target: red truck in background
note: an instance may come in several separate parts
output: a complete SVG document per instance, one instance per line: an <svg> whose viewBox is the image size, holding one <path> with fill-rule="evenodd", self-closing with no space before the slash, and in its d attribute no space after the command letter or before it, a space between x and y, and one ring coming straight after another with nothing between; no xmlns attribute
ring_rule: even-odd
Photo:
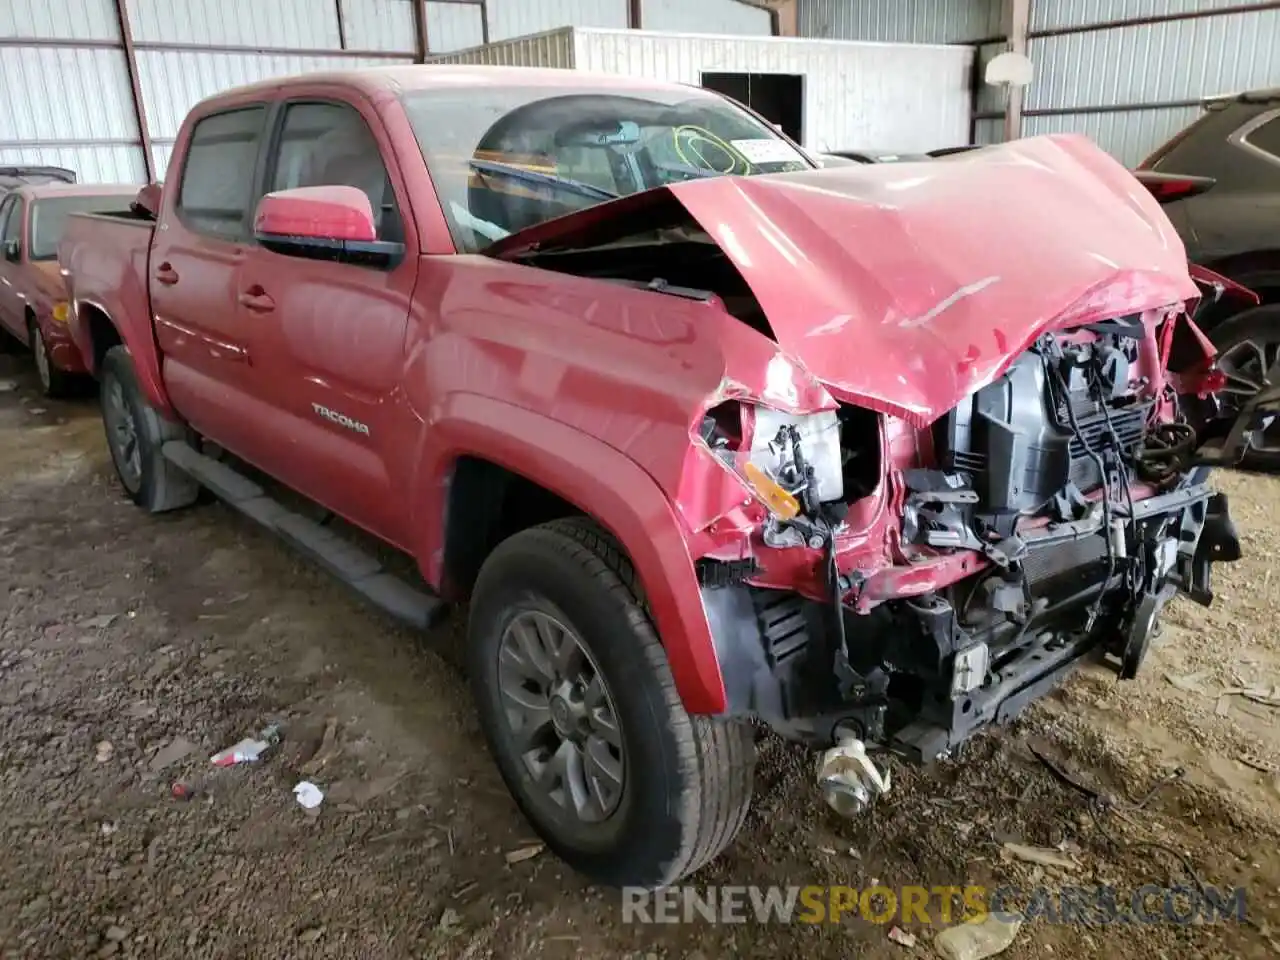
<svg viewBox="0 0 1280 960"><path fill-rule="evenodd" d="M720 95L694 88L555 70L431 66L309 76L238 89L198 104L182 126L164 189L149 188L130 214L74 217L59 253L70 278L73 334L100 379L107 440L122 484L139 506L158 512L194 503L200 483L311 555L383 608L425 626L444 600L470 600L468 673L490 749L520 807L558 855L592 877L617 884L669 884L714 857L739 830L752 795L753 718L798 741L933 761L1046 692L1085 658L1109 658L1123 678L1138 670L1162 607L1176 591L1210 603L1210 564L1240 556L1225 498L1207 485L1211 465L1232 462L1277 396L1263 392L1227 430L1206 430L1216 371L1186 308L1200 296L1167 218L1126 171L1082 138L1035 138L939 163L820 169L767 123ZM416 559L427 589L402 582L331 531L289 511L219 454L224 450ZM841 787L863 803L888 786L873 766Z"/></svg>
<svg viewBox="0 0 1280 960"><path fill-rule="evenodd" d="M4 347L5 331L32 350L43 394L53 397L65 395L78 377L87 372L67 326L69 310L64 281L57 260L57 248L66 220L73 213L117 208L137 193L136 188L106 185L69 185L53 177L56 172L75 177L59 168L20 168L33 179L39 176L54 182L35 185L20 184L3 193L0 203L0 348Z"/></svg>

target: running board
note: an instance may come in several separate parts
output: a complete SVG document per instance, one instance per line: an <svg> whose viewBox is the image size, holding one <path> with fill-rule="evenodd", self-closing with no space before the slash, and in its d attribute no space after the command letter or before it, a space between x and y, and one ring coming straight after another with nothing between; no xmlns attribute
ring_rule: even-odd
<svg viewBox="0 0 1280 960"><path fill-rule="evenodd" d="M380 561L339 536L326 527L289 510L268 495L262 487L225 464L204 455L183 441L168 441L161 447L165 458L196 480L226 503L270 530L323 567L389 615L415 628L426 629L438 623L447 612L445 603L436 596L412 586L384 569Z"/></svg>

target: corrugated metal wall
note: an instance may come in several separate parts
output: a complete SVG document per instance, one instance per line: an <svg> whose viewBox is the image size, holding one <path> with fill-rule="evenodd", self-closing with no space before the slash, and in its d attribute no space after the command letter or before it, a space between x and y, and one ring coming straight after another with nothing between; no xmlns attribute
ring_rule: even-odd
<svg viewBox="0 0 1280 960"><path fill-rule="evenodd" d="M1229 0L1042 0L1034 5L1029 55L1036 67L1036 79L1027 91L1023 129L1025 135L1064 131L1083 131L1123 162L1132 166L1200 114L1197 102L1208 96L1280 84L1280 9L1243 11L1240 4ZM1155 22L1121 24L1098 30L1104 23L1155 16L1166 18ZM1215 15L1176 20L1169 17L1218 11Z"/></svg>
<svg viewBox="0 0 1280 960"><path fill-rule="evenodd" d="M731 0L700 0L696 3L685 0L641 0L641 23L644 29L659 31L768 36L772 35L773 19L769 10Z"/></svg>
<svg viewBox="0 0 1280 960"><path fill-rule="evenodd" d="M972 42L1002 35L1002 0L798 0L798 33L806 37L872 41L934 43Z"/></svg>
<svg viewBox="0 0 1280 960"><path fill-rule="evenodd" d="M840 42L785 38L763 38L580 29L567 29L447 55L439 60L450 62L566 67L695 84L700 84L704 72L778 73L804 75L803 143L816 151L868 145L905 150L920 150L967 141L971 111L970 78L974 53L972 47Z"/></svg>
<svg viewBox="0 0 1280 960"><path fill-rule="evenodd" d="M535 34L568 25L591 27L624 28L628 27L628 0L487 0L490 40L495 41Z"/></svg>
<svg viewBox="0 0 1280 960"><path fill-rule="evenodd" d="M145 172L139 133L132 107L130 82L112 0L52 0L22 3L0 2L0 91L4 94L0 116L0 162L54 165L77 169L85 179L113 182L140 182Z"/></svg>

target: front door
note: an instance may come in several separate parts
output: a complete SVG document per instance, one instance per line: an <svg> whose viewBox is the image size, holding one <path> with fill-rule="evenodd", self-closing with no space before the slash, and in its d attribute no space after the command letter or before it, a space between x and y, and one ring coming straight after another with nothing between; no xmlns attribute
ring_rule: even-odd
<svg viewBox="0 0 1280 960"><path fill-rule="evenodd" d="M175 408L204 435L252 463L260 464L273 445L264 442L254 423L261 415L261 402L254 395L247 320L237 301L239 277L249 242L253 199L256 193L255 171L269 113L265 104L251 103L201 117L193 125L181 170L169 181L176 193L157 226L150 263L150 288L157 340L163 357L165 383Z"/></svg>
<svg viewBox="0 0 1280 960"><path fill-rule="evenodd" d="M27 333L25 326L25 303L20 288L20 275L21 243L23 212L23 200L16 194L10 194L0 205L0 325L26 343ZM16 261L11 259L13 250L19 251Z"/></svg>
<svg viewBox="0 0 1280 960"><path fill-rule="evenodd" d="M325 185L354 186L369 196L379 239L406 243L405 256L386 269L287 256L254 246L245 258L237 290L242 300L242 323L249 329L254 378L268 408L261 432L286 439L263 468L290 486L391 543L403 546L409 533L402 528L406 506L393 498L388 465L395 460L395 438L403 438L403 420L407 415L400 386L405 364L406 328L417 267L416 236L403 228L404 188L396 167L383 159L394 155L372 131L382 129L377 115L332 98L288 101L279 115L275 150L267 162L266 191Z"/></svg>

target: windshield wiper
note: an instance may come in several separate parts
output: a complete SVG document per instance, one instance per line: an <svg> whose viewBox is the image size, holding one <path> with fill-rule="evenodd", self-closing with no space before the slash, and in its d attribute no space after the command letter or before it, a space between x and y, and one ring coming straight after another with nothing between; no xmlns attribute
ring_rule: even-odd
<svg viewBox="0 0 1280 960"><path fill-rule="evenodd" d="M617 199L619 195L606 189L582 182L552 174L529 170L515 165L498 162L472 159L469 164L472 168L482 173L488 173L533 183L555 186L588 198L601 201Z"/></svg>

